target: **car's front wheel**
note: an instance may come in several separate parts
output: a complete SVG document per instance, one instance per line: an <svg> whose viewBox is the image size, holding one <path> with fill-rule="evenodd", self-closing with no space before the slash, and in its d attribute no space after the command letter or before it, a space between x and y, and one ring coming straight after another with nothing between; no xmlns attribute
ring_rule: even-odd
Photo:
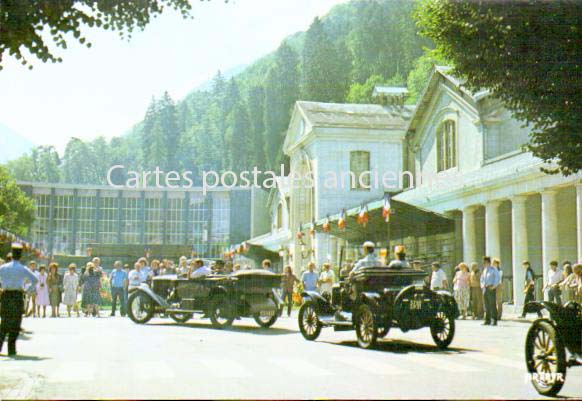
<svg viewBox="0 0 582 401"><path fill-rule="evenodd" d="M264 328L268 328L272 326L277 320L278 319L277 312L275 311L262 311L264 312L259 312L254 315L254 319L259 326Z"/></svg>
<svg viewBox="0 0 582 401"><path fill-rule="evenodd" d="M209 316L213 326L216 328L221 329L226 328L231 326L234 320L234 317L231 313L229 304L226 295L222 294L218 294L213 297L210 302L210 307Z"/></svg>
<svg viewBox="0 0 582 401"><path fill-rule="evenodd" d="M556 396L561 389L565 381L567 366L565 348L555 329L552 324L546 321L536 321L530 328L526 337L526 361L527 369L531 377L531 381L539 394L546 396Z"/></svg>
<svg viewBox="0 0 582 401"><path fill-rule="evenodd" d="M375 316L370 306L366 304L362 304L357 310L355 325L358 342L358 345L362 348L367 349L372 348L376 345L379 330Z"/></svg>
<svg viewBox="0 0 582 401"><path fill-rule="evenodd" d="M131 294L128 300L128 314L131 320L136 323L140 324L144 324L148 322L152 317L154 313L154 301L148 295L141 291L136 291Z"/></svg>
<svg viewBox="0 0 582 401"><path fill-rule="evenodd" d="M454 337L455 331L455 320L452 311L438 310L430 326L431 335L435 343L439 348L444 349L448 347L451 343Z"/></svg>
<svg viewBox="0 0 582 401"><path fill-rule="evenodd" d="M298 314L298 320L299 326L301 333L306 340L313 341L317 339L320 334L322 327L317 314L314 303L311 301L306 301L301 307Z"/></svg>
<svg viewBox="0 0 582 401"><path fill-rule="evenodd" d="M171 313L170 316L174 321L181 324L185 323L190 320L193 316L193 314L189 313Z"/></svg>

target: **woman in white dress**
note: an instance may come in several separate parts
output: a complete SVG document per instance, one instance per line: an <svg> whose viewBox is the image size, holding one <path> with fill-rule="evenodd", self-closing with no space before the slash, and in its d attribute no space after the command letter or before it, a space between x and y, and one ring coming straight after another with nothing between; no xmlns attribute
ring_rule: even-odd
<svg viewBox="0 0 582 401"><path fill-rule="evenodd" d="M68 316L71 317L71 312L72 310L76 311L78 317L80 317L79 309L77 303L77 298L79 282L79 277L76 271L77 266L72 262L68 267L68 272L66 272L63 279L64 295L63 303L66 305L67 309Z"/></svg>
<svg viewBox="0 0 582 401"><path fill-rule="evenodd" d="M42 309L42 317L45 318L46 316L46 306L50 305L49 297L49 293L48 286L47 282L48 276L46 272L46 266L42 264L39 268L38 278L38 282L36 286L37 298L36 296L37 314L40 318L40 312Z"/></svg>

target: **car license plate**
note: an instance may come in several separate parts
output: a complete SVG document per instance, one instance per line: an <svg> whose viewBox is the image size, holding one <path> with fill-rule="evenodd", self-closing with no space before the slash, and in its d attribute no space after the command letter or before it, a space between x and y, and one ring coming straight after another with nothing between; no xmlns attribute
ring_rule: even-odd
<svg viewBox="0 0 582 401"><path fill-rule="evenodd" d="M270 317L274 316L275 312L276 311L261 311L260 314L261 317Z"/></svg>

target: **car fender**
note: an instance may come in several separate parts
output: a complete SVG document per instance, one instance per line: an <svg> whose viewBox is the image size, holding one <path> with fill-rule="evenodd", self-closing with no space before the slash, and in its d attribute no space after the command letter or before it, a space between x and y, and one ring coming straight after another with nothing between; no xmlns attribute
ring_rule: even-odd
<svg viewBox="0 0 582 401"><path fill-rule="evenodd" d="M170 306L163 298L158 295L146 284L142 283L139 287L134 287L132 293L135 292L141 292L146 294L147 295L159 306L163 308L169 308Z"/></svg>
<svg viewBox="0 0 582 401"><path fill-rule="evenodd" d="M317 292L313 291L305 291L300 294L305 301L311 301L315 306L317 313L322 314L327 314L334 313L333 307L330 302Z"/></svg>
<svg viewBox="0 0 582 401"><path fill-rule="evenodd" d="M440 304L439 306L443 308L446 311L450 311L456 320L460 316L460 312L456 301L451 293L447 291L441 290L439 291L434 291L437 295L437 300Z"/></svg>
<svg viewBox="0 0 582 401"><path fill-rule="evenodd" d="M227 295L228 293L227 289L224 286L220 285L211 289L210 293L209 294L209 298L213 298L215 296L219 294Z"/></svg>

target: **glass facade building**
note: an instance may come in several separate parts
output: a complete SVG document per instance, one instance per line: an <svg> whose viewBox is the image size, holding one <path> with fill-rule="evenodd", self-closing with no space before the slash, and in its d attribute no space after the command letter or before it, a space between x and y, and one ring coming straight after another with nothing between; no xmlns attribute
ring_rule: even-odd
<svg viewBox="0 0 582 401"><path fill-rule="evenodd" d="M214 188L203 195L202 188L182 189L148 189L144 190L124 189L115 189L105 186L27 183L21 182L19 186L34 200L36 207L36 218L30 230L30 236L34 244L47 254L60 255L86 255L88 248L98 245L142 245L146 247L163 245L188 246L201 257L218 257L233 244L239 243L251 235L252 193L257 189L243 188Z"/></svg>

